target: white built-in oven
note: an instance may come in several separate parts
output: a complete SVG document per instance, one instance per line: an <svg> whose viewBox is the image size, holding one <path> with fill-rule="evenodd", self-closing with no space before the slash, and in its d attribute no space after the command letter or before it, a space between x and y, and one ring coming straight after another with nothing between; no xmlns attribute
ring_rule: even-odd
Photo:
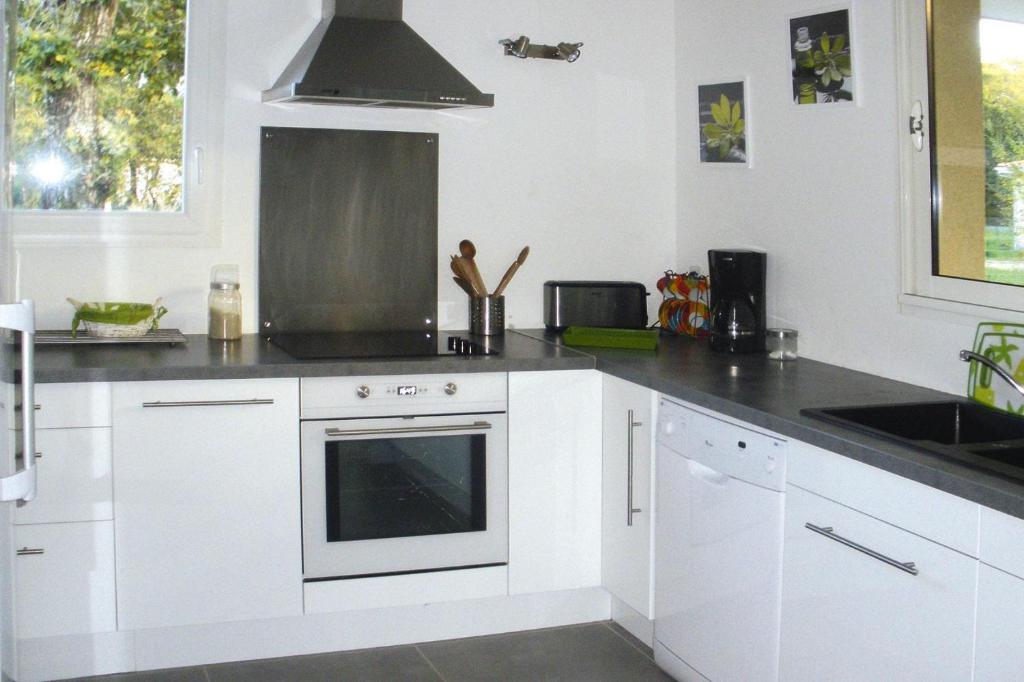
<svg viewBox="0 0 1024 682"><path fill-rule="evenodd" d="M349 578L505 564L508 557L508 480L506 388L505 374L466 374L453 377L435 376L303 379L301 439L303 559L305 580Z"/></svg>

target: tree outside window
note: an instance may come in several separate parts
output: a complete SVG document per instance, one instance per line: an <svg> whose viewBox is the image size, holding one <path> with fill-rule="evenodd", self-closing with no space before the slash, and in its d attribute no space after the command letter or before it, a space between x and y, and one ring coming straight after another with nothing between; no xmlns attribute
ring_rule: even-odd
<svg viewBox="0 0 1024 682"><path fill-rule="evenodd" d="M18 10L14 95L12 193L15 209L176 212L182 211L186 25L187 0L20 0Z"/></svg>

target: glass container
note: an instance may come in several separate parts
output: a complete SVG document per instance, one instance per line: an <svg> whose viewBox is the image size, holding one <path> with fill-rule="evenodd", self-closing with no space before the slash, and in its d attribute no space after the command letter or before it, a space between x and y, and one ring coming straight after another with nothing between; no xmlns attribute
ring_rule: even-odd
<svg viewBox="0 0 1024 682"><path fill-rule="evenodd" d="M783 329L775 328L766 330L766 347L770 359L774 360L787 361L796 360L798 357L798 331L791 329Z"/></svg>
<svg viewBox="0 0 1024 682"><path fill-rule="evenodd" d="M211 276L210 291L208 298L209 318L208 335L210 339L230 341L241 339L242 333L242 304L238 279L238 266L214 266Z"/></svg>

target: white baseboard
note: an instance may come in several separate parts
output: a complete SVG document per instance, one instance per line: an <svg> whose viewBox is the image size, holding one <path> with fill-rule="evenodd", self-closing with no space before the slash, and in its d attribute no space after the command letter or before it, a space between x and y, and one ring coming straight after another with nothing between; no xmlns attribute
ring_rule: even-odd
<svg viewBox="0 0 1024 682"><path fill-rule="evenodd" d="M134 632L106 632L19 640L17 644L18 668L17 682L38 682L84 676L103 675L134 670L135 666L134 651Z"/></svg>
<svg viewBox="0 0 1024 682"><path fill-rule="evenodd" d="M655 660L658 666L676 680L680 682L710 682L709 680L687 664L681 659L655 639L654 648Z"/></svg>
<svg viewBox="0 0 1024 682"><path fill-rule="evenodd" d="M581 589L336 613L311 614L296 617L40 639L19 641L19 682L30 682L101 674L147 670L398 645L534 629L605 620L611 616L610 596L601 588Z"/></svg>

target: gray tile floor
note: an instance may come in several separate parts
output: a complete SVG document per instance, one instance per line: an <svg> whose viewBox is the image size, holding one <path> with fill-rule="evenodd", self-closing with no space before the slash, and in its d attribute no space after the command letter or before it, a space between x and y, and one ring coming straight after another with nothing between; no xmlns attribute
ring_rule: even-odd
<svg viewBox="0 0 1024 682"><path fill-rule="evenodd" d="M613 622L595 623L482 637L335 653L203 666L139 673L129 673L102 677L80 678L79 682L319 682L352 681L365 682L422 681L426 682L517 681L583 681L592 682L667 681L672 680L655 666L649 649Z"/></svg>

